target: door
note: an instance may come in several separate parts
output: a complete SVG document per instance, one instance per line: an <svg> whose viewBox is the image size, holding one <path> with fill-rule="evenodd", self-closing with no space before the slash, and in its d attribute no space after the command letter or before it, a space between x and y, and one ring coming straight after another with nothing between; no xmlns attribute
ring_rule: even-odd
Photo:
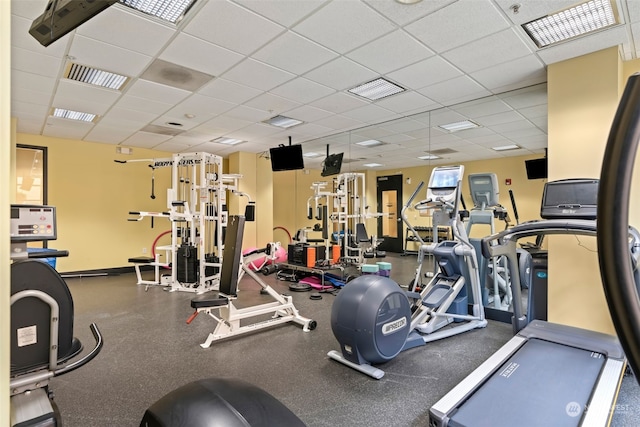
<svg viewBox="0 0 640 427"><path fill-rule="evenodd" d="M383 240L379 247L380 250L399 253L403 252L404 236L403 228L400 213L402 206L402 175L387 176L377 177L377 203L378 207L377 211L384 214L378 221L378 234Z"/></svg>

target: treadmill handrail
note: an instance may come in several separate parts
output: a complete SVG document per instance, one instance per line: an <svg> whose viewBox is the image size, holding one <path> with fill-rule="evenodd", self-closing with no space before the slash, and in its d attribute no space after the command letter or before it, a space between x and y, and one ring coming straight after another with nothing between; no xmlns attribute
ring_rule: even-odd
<svg viewBox="0 0 640 427"><path fill-rule="evenodd" d="M495 242L501 242L507 240L517 240L524 237L535 236L542 234L572 234L595 235L597 231L596 221L592 220L578 220L552 219L550 220L542 220L525 222L481 239L482 254L487 258L493 257L492 248Z"/></svg>
<svg viewBox="0 0 640 427"><path fill-rule="evenodd" d="M628 79L613 120L603 158L598 194L597 215L601 223L597 236L599 262L604 291L613 323L630 365L640 383L640 367L640 297L630 257L625 256L626 247L623 243L629 220L630 197L635 160L640 140L640 74L636 73Z"/></svg>

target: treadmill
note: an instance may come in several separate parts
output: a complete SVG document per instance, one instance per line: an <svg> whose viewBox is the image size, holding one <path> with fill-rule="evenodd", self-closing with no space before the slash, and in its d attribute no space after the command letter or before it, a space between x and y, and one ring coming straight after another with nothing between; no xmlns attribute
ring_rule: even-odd
<svg viewBox="0 0 640 427"><path fill-rule="evenodd" d="M533 426L547 425L560 426L604 426L609 424L626 365L625 353L617 338L607 334L528 318L521 305L514 303L512 322L515 336L454 388L431 407L429 413L431 427L492 426L504 425ZM518 238L551 234L565 234L596 235L596 223L598 180L575 179L552 182L545 184L541 213L547 219L523 223L483 239L481 248L485 257L506 256L511 272L519 271L516 253ZM627 249L635 264L640 256L640 235L636 229L628 227ZM511 285L514 302L521 302L520 274L511 274ZM530 299L534 295L530 288Z"/></svg>

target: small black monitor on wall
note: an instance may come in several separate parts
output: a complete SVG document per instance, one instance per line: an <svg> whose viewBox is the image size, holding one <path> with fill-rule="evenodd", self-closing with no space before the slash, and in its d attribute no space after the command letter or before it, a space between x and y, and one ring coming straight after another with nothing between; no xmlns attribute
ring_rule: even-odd
<svg viewBox="0 0 640 427"><path fill-rule="evenodd" d="M547 170L547 159L545 156L544 158L525 160L525 164L527 176L528 179L545 179L548 177Z"/></svg>
<svg viewBox="0 0 640 427"><path fill-rule="evenodd" d="M302 146L299 144L285 146L283 145L278 147L270 148L270 158L273 172L304 169L304 163L302 151Z"/></svg>
<svg viewBox="0 0 640 427"><path fill-rule="evenodd" d="M344 153L339 153L335 154L328 155L325 159L323 163L323 169L320 175L324 177L328 176L340 174L343 157Z"/></svg>

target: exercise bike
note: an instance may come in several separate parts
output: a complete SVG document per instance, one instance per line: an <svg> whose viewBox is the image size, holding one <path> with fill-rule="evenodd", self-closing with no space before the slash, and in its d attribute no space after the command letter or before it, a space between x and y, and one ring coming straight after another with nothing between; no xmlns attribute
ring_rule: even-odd
<svg viewBox="0 0 640 427"><path fill-rule="evenodd" d="M331 321L332 330L340 345L341 352L333 350L327 354L330 358L377 379L384 377L384 371L372 365L390 361L402 351L477 328L484 328L487 324L484 315L476 254L475 250L468 240L465 229L459 218L458 209L463 166L435 167L430 178L427 191L427 198L416 205L417 209L433 209L434 222L441 222L444 217L453 232L454 240L446 240L436 244L422 245L420 250L433 254L438 266L438 272L420 292L402 290L397 283L385 276L363 275L349 282L338 294L332 306Z"/></svg>
<svg viewBox="0 0 640 427"><path fill-rule="evenodd" d="M12 205L10 229L11 241L11 340L10 395L10 427L45 426L61 426L61 420L49 383L51 378L70 372L90 362L102 350L103 340L97 326L92 323L90 328L95 340L95 346L90 352L78 359L83 349L81 342L73 336L73 301L66 283L50 264L37 259L68 256L68 251L28 251L27 242L55 240L56 236L56 212L54 206Z"/></svg>

